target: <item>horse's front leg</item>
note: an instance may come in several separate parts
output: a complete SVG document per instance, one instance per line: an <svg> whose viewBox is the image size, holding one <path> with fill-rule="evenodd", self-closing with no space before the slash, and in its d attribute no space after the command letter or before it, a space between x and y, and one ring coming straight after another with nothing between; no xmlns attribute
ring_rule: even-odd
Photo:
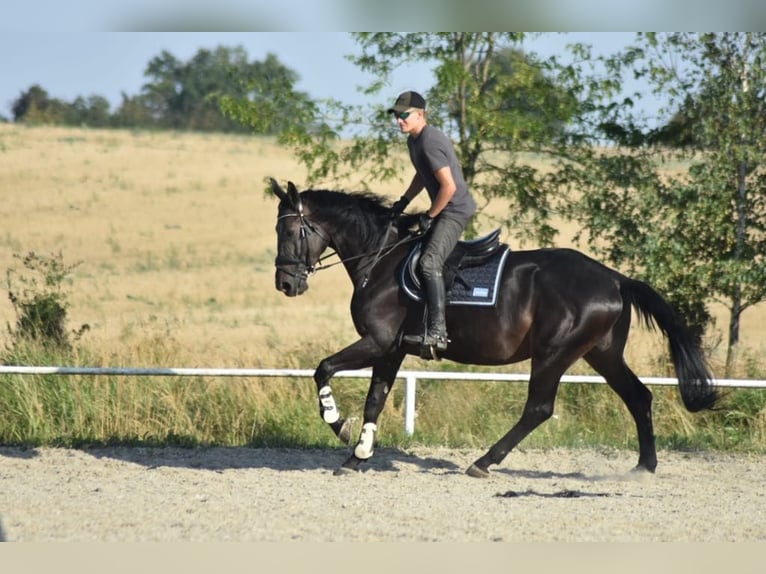
<svg viewBox="0 0 766 574"><path fill-rule="evenodd" d="M352 454L335 473L336 475L359 470L360 464L370 459L373 455L377 430L377 421L384 406L404 357L403 353L397 352L392 355L377 361L373 367L373 371L364 409L364 420L359 439Z"/></svg>
<svg viewBox="0 0 766 574"><path fill-rule="evenodd" d="M350 422L341 416L330 386L330 379L339 371L360 369L371 366L376 356L380 356L381 350L371 337L364 337L351 345L321 361L314 374L314 379L317 387L320 416L328 424L339 439L346 444L350 444Z"/></svg>

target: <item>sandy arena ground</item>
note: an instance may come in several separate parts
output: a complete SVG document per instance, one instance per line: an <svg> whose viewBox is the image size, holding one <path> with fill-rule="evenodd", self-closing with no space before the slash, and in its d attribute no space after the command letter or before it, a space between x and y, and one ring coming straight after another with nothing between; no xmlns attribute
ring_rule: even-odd
<svg viewBox="0 0 766 574"><path fill-rule="evenodd" d="M412 541L471 542L591 541L678 542L753 542L766 540L766 456L661 452L656 475L629 472L637 460L634 452L586 450L514 451L489 479L473 479L463 472L481 452L440 449L379 449L364 471L350 476L332 475L349 451L229 448L193 449L103 448L84 451L46 448L28 450L4 447L0 449L0 540L28 542L73 541L328 542Z"/></svg>

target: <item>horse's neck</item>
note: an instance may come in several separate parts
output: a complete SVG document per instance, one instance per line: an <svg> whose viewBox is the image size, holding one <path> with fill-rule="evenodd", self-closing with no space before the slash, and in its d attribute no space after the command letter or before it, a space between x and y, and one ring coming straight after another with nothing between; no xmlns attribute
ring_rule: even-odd
<svg viewBox="0 0 766 574"><path fill-rule="evenodd" d="M335 249L341 259L345 261L344 265L351 279L355 283L363 281L377 264L379 258L385 255L390 248L396 243L398 235L394 228L390 228L380 233L378 240L369 245L364 245L348 234L336 229L337 237Z"/></svg>

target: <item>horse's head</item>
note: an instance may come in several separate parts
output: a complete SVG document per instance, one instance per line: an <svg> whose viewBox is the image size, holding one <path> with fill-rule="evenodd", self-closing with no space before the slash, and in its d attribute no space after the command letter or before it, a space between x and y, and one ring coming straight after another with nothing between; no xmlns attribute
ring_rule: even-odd
<svg viewBox="0 0 766 574"><path fill-rule="evenodd" d="M328 247L329 239L317 224L309 219L309 213L305 212L300 195L294 184L289 181L286 193L273 178L271 182L272 190L280 200L276 230L278 243L277 248L275 283L276 289L291 297L304 293L308 288L307 277L311 274L323 251Z"/></svg>

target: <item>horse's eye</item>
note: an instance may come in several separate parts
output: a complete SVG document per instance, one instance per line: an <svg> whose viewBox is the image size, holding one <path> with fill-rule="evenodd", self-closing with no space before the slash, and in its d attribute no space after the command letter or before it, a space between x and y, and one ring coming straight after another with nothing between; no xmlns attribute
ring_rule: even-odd
<svg viewBox="0 0 766 574"><path fill-rule="evenodd" d="M295 231L290 227L285 225L281 223L277 226L277 234L282 237L287 239L295 237Z"/></svg>

